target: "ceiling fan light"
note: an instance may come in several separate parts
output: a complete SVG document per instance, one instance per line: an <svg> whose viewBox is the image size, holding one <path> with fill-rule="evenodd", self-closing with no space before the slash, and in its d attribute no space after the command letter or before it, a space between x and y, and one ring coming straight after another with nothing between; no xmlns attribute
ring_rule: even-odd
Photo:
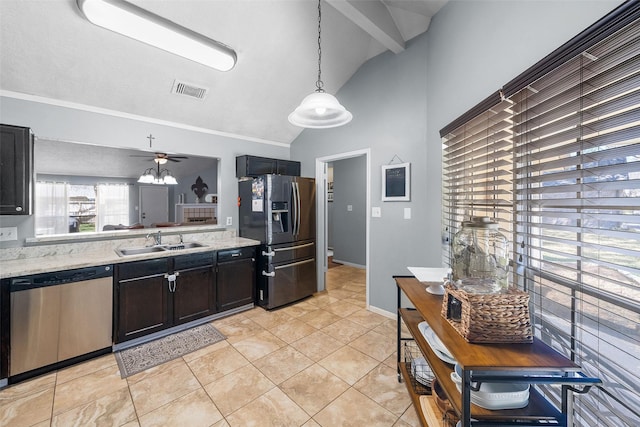
<svg viewBox="0 0 640 427"><path fill-rule="evenodd" d="M155 179L155 175L153 175L153 169L149 169L145 170L141 176L139 178L137 182L140 183L148 184L153 183Z"/></svg>
<svg viewBox="0 0 640 427"><path fill-rule="evenodd" d="M354 116L343 106L339 103L336 97L325 92L319 92L317 91L305 97L301 103L288 117L289 122L297 126L308 128L329 128L341 126L350 122Z"/></svg>
<svg viewBox="0 0 640 427"><path fill-rule="evenodd" d="M123 0L76 0L78 6L87 19L94 24L164 50L221 71L231 70L235 65L237 56L234 50L223 44L129 3Z"/></svg>
<svg viewBox="0 0 640 427"><path fill-rule="evenodd" d="M174 185L178 184L176 178L166 169L160 170L158 165L158 171L152 168L146 169L143 173L139 178L137 182L142 184L167 185Z"/></svg>
<svg viewBox="0 0 640 427"><path fill-rule="evenodd" d="M167 175L163 178L164 184L171 185L177 185L178 183L175 177L167 173Z"/></svg>

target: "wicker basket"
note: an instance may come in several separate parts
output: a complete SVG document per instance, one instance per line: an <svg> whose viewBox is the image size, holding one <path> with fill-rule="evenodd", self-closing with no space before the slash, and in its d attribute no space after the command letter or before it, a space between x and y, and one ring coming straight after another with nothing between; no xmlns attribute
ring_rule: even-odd
<svg viewBox="0 0 640 427"><path fill-rule="evenodd" d="M448 321L469 343L532 343L533 339L529 310L529 294L516 289L509 289L506 293L492 294L475 294L456 289L448 284L445 288L441 313Z"/></svg>

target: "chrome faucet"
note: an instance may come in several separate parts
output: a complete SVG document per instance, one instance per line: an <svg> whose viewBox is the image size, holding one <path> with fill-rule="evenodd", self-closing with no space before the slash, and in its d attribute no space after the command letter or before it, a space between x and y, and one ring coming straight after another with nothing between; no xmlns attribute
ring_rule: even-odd
<svg viewBox="0 0 640 427"><path fill-rule="evenodd" d="M154 242L154 245L160 245L162 244L162 240L161 233L159 230L158 232L152 235L151 233L147 234L146 237L147 240L151 238L153 238Z"/></svg>

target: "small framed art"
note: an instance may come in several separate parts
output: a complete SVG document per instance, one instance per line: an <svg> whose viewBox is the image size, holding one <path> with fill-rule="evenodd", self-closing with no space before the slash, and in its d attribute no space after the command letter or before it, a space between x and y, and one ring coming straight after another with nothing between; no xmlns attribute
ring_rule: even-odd
<svg viewBox="0 0 640 427"><path fill-rule="evenodd" d="M384 165L382 167L382 201L410 201L410 163L402 163L404 164Z"/></svg>

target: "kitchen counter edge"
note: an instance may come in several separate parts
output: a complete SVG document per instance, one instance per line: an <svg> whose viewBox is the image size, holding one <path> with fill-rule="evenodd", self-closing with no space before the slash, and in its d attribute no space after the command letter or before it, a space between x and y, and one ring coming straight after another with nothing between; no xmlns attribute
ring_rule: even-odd
<svg viewBox="0 0 640 427"><path fill-rule="evenodd" d="M206 242L206 246L176 251L155 252L146 254L122 256L117 255L114 250L102 250L94 252L89 252L56 256L46 256L35 258L26 258L0 261L0 279L80 268L114 264L151 259L228 249L260 245L260 241L239 237Z"/></svg>

